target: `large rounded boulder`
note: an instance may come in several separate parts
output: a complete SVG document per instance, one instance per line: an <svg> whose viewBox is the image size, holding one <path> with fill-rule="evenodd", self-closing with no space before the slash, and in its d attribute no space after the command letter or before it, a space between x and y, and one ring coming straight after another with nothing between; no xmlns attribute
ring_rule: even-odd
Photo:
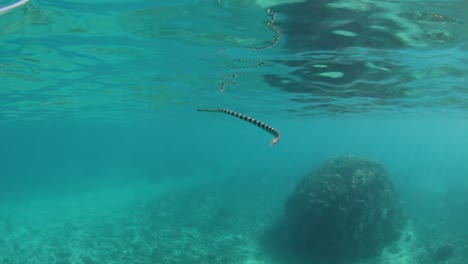
<svg viewBox="0 0 468 264"><path fill-rule="evenodd" d="M329 260L330 263L346 263L378 256L386 245L399 238L404 222L399 200L387 172L382 165L365 159L354 157L341 157L331 159L325 162L318 170L307 176L301 181L287 201L281 235L283 243L282 248L288 248L296 257L317 259L324 261Z"/></svg>

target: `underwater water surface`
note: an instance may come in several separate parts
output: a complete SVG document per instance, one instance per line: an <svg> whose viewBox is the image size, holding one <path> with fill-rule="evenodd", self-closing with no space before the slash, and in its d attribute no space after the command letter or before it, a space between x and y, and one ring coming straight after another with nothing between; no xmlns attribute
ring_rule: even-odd
<svg viewBox="0 0 468 264"><path fill-rule="evenodd" d="M284 0L143 1L105 0L22 1L0 0L0 264L184 263L306 264L468 263L468 45L467 20L468 1ZM352 222L350 215L392 224L393 217L383 205L350 207L368 199L378 201L381 192L388 194L386 186L368 184L376 174L370 168L356 168L351 174L363 177L346 185L347 172L320 174L322 166L335 157L359 157L382 165L395 192L395 205L403 215L398 237L385 244L373 255L327 258L321 255L339 255L317 249L313 257L296 254L293 244L311 248L290 236L272 232L287 215L293 193L299 193L308 174L344 179L343 183L324 182L313 195L328 195L330 203L321 208L334 208L350 214L329 214L324 222L336 224L329 234L343 232L343 241L323 234L323 243L333 248L349 249L345 239L352 234L353 239L380 237L379 228L367 233L363 223ZM303 212L305 225L296 230L312 230L319 216ZM230 109L260 121L218 112L198 112L197 109ZM347 196L346 188L351 186L364 193L362 197ZM274 233L272 241L287 241L273 249L264 240ZM282 136L276 145L270 145L277 132Z"/></svg>

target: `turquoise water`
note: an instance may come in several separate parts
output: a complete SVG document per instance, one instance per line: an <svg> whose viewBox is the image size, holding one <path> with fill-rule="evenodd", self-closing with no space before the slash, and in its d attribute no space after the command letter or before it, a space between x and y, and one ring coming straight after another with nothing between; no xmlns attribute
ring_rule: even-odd
<svg viewBox="0 0 468 264"><path fill-rule="evenodd" d="M301 179L332 157L357 156L378 162L387 169L408 219L402 238L413 237L389 245L379 256L359 263L437 263L438 249L448 245L453 251L444 262L455 264L467 263L468 255L468 121L468 69L466 1L266 1L138 1L32 0L0 15L0 263L82 263L311 263L304 259L277 259L263 249L261 236L284 214L285 203ZM222 113L196 112L198 108L226 108L251 116L277 129L282 139L273 148L270 143L273 137L252 124ZM0 0L0 8L16 2Z"/></svg>

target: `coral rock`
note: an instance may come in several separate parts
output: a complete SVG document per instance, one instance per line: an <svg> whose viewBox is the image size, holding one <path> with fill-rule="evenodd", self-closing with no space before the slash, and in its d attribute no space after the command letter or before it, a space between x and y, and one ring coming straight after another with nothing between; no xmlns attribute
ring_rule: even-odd
<svg viewBox="0 0 468 264"><path fill-rule="evenodd" d="M328 160L315 172L307 176L297 185L296 189L287 201L282 236L286 247L293 251L294 255L317 259L334 263L351 263L356 260L361 260L380 255L385 246L398 239L405 222L397 195L384 167L378 163L355 157L342 157Z"/></svg>

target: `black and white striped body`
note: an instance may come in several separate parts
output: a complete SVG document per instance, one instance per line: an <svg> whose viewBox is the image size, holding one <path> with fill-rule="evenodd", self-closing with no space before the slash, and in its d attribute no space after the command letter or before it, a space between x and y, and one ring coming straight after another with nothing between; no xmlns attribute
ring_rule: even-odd
<svg viewBox="0 0 468 264"><path fill-rule="evenodd" d="M281 137L281 136L278 130L262 122L250 117L234 111L227 109L197 109L197 111L208 112L221 112L238 118L246 121L259 127L276 137L272 140L272 145L274 145L278 143Z"/></svg>

